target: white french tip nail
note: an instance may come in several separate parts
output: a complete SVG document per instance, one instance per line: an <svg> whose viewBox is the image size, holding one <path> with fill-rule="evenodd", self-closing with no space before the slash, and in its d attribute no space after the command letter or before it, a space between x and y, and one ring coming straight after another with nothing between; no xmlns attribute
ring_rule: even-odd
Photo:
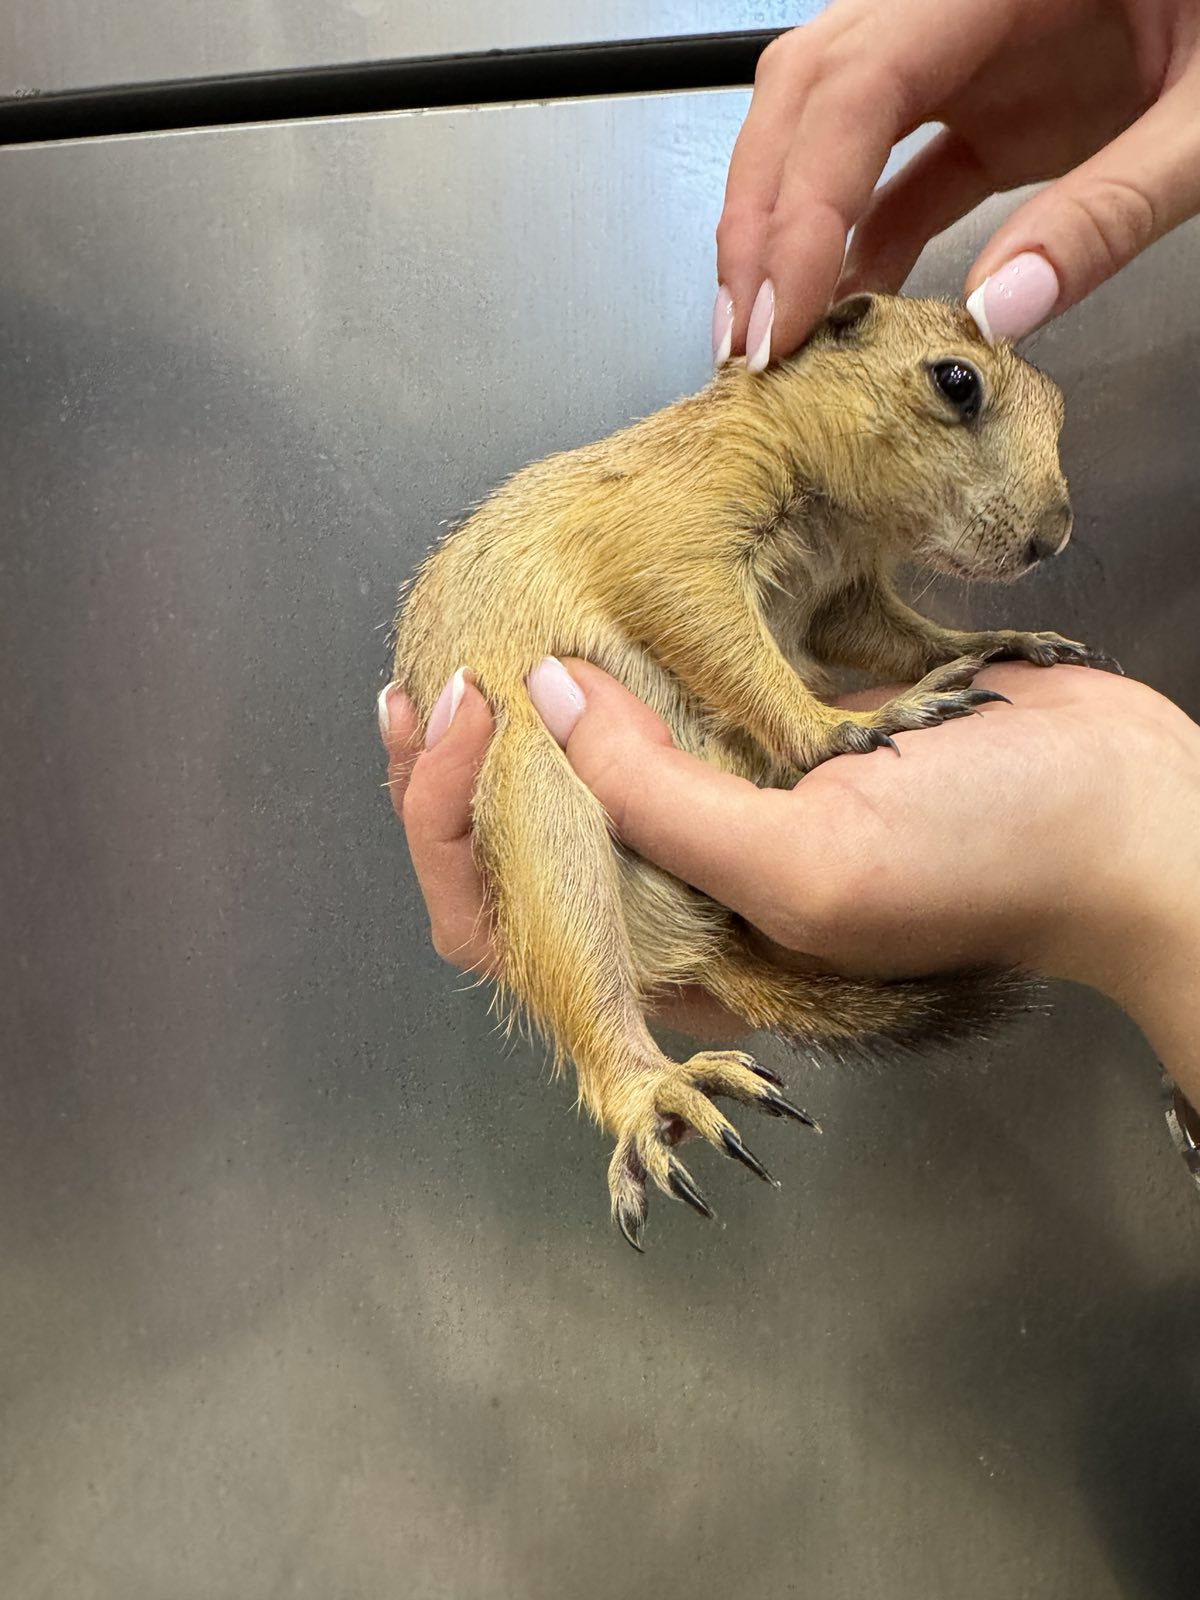
<svg viewBox="0 0 1200 1600"><path fill-rule="evenodd" d="M747 331L747 344L746 367L749 372L756 373L764 371L770 362L773 327L775 311L775 294L773 284L766 278L760 286L752 308Z"/></svg>
<svg viewBox="0 0 1200 1600"><path fill-rule="evenodd" d="M451 695L448 721L452 721L453 717L459 706L465 690L465 667L459 667L452 676L451 685Z"/></svg>
<svg viewBox="0 0 1200 1600"><path fill-rule="evenodd" d="M734 312L732 297L726 287L722 285L718 290L714 305L712 319L713 363L715 369L720 368L729 358L731 352Z"/></svg>
<svg viewBox="0 0 1200 1600"><path fill-rule="evenodd" d="M430 712L426 728L425 744L428 749L438 742L450 726L464 694L466 667L459 667L443 688Z"/></svg>
<svg viewBox="0 0 1200 1600"><path fill-rule="evenodd" d="M380 693L377 700L377 711L379 730L382 738L386 740L389 734L390 722L388 703L388 693L391 685L386 685Z"/></svg>
<svg viewBox="0 0 1200 1600"><path fill-rule="evenodd" d="M965 308L976 324L980 332L988 343L995 343L984 305L984 297L986 286L986 280L966 299Z"/></svg>
<svg viewBox="0 0 1200 1600"><path fill-rule="evenodd" d="M769 326L766 333L752 352L747 356L746 365L748 371L757 373L765 370L769 362L771 342L771 329Z"/></svg>

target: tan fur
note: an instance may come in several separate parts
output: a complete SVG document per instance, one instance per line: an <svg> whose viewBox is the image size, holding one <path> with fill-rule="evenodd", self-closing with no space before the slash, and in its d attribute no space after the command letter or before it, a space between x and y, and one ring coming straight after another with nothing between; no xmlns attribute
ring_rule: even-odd
<svg viewBox="0 0 1200 1600"><path fill-rule="evenodd" d="M1088 652L1054 635L954 632L923 619L899 600L889 574L909 559L967 576L1011 578L1027 567L1031 539L1053 548L1070 527L1057 443L1063 408L1057 387L1005 347L989 348L963 310L936 302L860 296L835 312L794 358L761 376L730 364L704 389L606 440L530 465L503 485L424 564L400 613L394 675L426 717L449 674L469 665L498 720L474 796L475 848L489 884L505 992L577 1068L581 1101L617 1142L609 1175L614 1212L631 1243L640 1243L646 1179L706 1209L671 1149L689 1128L742 1161L747 1154L710 1097L722 1094L787 1116L793 1111L746 1055L706 1051L679 1065L664 1056L645 1025L646 1004L666 985L697 982L750 1022L819 1043L937 1038L971 1015L973 987L934 980L889 986L784 970L764 959L729 912L613 843L602 807L577 778L531 706L523 682L544 655L584 657L609 671L666 719L680 747L760 783L788 784L835 753L871 749L887 735L967 713L981 697L967 686L984 657L1089 660ZM852 713L826 705L828 663L865 668L879 680L923 680L878 711ZM984 378L986 401L978 418L965 423L933 388L928 366L949 357L968 360Z"/></svg>

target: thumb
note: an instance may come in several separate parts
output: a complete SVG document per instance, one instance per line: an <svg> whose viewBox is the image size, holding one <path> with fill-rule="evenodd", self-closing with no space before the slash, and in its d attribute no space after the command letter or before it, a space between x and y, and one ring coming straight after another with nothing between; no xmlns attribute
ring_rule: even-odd
<svg viewBox="0 0 1200 1600"><path fill-rule="evenodd" d="M792 792L759 789L745 779L721 771L674 746L669 729L657 715L600 669L574 658L564 664L548 657L530 675L528 692L577 774L602 803L618 836L637 853L734 910L774 937L780 914L807 876L806 850L798 825L798 805Z"/></svg>
<svg viewBox="0 0 1200 1600"><path fill-rule="evenodd" d="M1200 210L1200 122L1195 109L1200 83L1200 62L1181 77L1139 120L1093 157L1025 202L1003 223L978 258L967 279L969 306L987 337L1020 339L1050 317L1076 304L1164 234Z"/></svg>

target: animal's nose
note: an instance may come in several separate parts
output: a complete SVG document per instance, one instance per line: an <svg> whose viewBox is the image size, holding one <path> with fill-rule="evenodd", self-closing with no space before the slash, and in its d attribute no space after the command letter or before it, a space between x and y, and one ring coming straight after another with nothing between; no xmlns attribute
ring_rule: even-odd
<svg viewBox="0 0 1200 1600"><path fill-rule="evenodd" d="M1069 540L1073 523L1073 514L1069 504L1064 498L1045 511L1039 519L1036 532L1027 549L1027 558L1030 565L1060 553Z"/></svg>

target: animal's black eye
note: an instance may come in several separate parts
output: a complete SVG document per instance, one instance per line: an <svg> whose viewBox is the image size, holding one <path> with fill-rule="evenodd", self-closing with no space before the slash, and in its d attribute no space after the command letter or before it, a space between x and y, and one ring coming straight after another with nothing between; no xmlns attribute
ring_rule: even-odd
<svg viewBox="0 0 1200 1600"><path fill-rule="evenodd" d="M930 371L931 380L939 393L965 420L977 415L982 405L983 387L979 373L968 362L957 360L947 360L932 364Z"/></svg>

